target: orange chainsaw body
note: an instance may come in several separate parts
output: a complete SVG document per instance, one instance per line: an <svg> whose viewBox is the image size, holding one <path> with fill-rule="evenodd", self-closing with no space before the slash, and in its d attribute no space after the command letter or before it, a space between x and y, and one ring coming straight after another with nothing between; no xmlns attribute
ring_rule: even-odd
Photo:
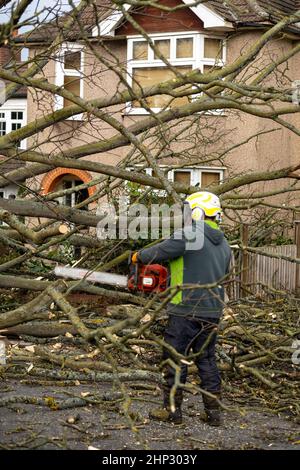
<svg viewBox="0 0 300 470"><path fill-rule="evenodd" d="M131 291L139 291L147 293L155 292L157 293L165 291L167 287L168 277L168 271L165 267L158 264L144 265L139 263L135 264L130 264L130 273L128 279L128 289Z"/></svg>

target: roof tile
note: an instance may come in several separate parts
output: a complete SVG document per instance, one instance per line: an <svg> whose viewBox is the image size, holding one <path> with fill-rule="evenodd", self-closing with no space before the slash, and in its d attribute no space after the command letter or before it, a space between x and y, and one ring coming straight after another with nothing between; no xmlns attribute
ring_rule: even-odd
<svg viewBox="0 0 300 470"><path fill-rule="evenodd" d="M216 0L209 0L205 4L225 19L238 25L245 23L264 23L268 22L273 23L278 21L284 16L295 13L300 7L300 0ZM90 35L93 28L102 19L108 16L112 12L113 6L111 0L96 0L96 5L88 5L80 15L80 25L75 24L71 31L65 31L65 37L70 40L75 39L80 39L86 34ZM32 30L16 39L18 41L22 40L28 43L33 42L48 42L54 38L59 32L64 32L63 24L71 13L67 13L50 22ZM300 32L299 28L295 26L290 28L297 32Z"/></svg>

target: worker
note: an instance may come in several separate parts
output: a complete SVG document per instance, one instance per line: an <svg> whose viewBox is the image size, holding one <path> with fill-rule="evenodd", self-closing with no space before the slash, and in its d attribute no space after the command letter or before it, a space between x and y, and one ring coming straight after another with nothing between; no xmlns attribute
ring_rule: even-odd
<svg viewBox="0 0 300 470"><path fill-rule="evenodd" d="M224 307L224 288L221 284L229 272L229 267L231 256L231 251L223 233L219 227L222 212L219 197L209 192L203 191L192 194L185 200L185 229L175 231L171 237L154 246L141 250L133 255L132 261L144 264L169 261L170 267L170 287L183 286L179 291L177 290L168 304L167 309L169 315L164 337L166 346L163 350L162 359L167 366L164 374L163 395L163 407L150 411L150 418L182 424L182 412L183 390L180 386L174 387L175 393L173 403L170 393L175 383L176 370L170 363L170 359L176 360L166 345L172 346L179 354L187 356L191 350L195 356L194 360L200 377L204 410L203 417L207 423L213 426L218 426L222 423L220 406L221 392L221 381L215 358L215 347L217 336L217 327ZM196 235L203 235L203 242L194 246L186 232L186 223ZM185 384L187 376L187 365L181 361L180 368L180 384ZM206 288L202 287L193 287L194 283L200 286L211 285Z"/></svg>

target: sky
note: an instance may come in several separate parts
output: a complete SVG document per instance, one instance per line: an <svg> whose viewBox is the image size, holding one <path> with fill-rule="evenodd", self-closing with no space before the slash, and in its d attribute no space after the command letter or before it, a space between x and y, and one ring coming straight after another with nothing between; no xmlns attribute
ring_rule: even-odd
<svg viewBox="0 0 300 470"><path fill-rule="evenodd" d="M57 13L65 12L71 8L69 4L68 0L34 0L29 6L22 17L22 21L28 20L28 24L25 26L19 29L19 33L23 33L32 29L33 29L37 22L36 14L39 13L38 17L39 23L43 21L47 22L51 20ZM8 21L10 17L11 7L19 0L12 0L7 6L0 9L0 24ZM28 56L28 51L25 47L22 51L21 56L23 61L27 60ZM77 5L81 1L79 0L72 0L73 5Z"/></svg>
<svg viewBox="0 0 300 470"><path fill-rule="evenodd" d="M44 20L49 21L53 18L53 8L55 7L56 11L67 11L70 7L68 0L51 0L53 1L45 0L34 0L28 8L23 16L22 20L30 18L34 16L36 12L40 12L39 18L40 22ZM9 18L9 12L12 6L18 0L13 0L5 7L0 10L0 23L6 22ZM31 24L21 29L21 33L32 28L33 24ZM75 5L79 3L79 0L72 0ZM35 21L32 19L32 23Z"/></svg>

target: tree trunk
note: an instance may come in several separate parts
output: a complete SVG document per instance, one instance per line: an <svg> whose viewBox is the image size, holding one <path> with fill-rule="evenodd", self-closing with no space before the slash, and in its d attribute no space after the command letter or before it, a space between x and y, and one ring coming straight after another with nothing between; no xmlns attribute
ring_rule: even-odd
<svg viewBox="0 0 300 470"><path fill-rule="evenodd" d="M9 312L5 312L0 314L0 328L5 328L29 321L35 319L45 319L45 317L49 316L48 308L52 302L52 298L48 294L47 289L37 297L25 305L20 306L16 309ZM61 292L66 290L66 287L64 283L58 280L55 284L55 289Z"/></svg>

